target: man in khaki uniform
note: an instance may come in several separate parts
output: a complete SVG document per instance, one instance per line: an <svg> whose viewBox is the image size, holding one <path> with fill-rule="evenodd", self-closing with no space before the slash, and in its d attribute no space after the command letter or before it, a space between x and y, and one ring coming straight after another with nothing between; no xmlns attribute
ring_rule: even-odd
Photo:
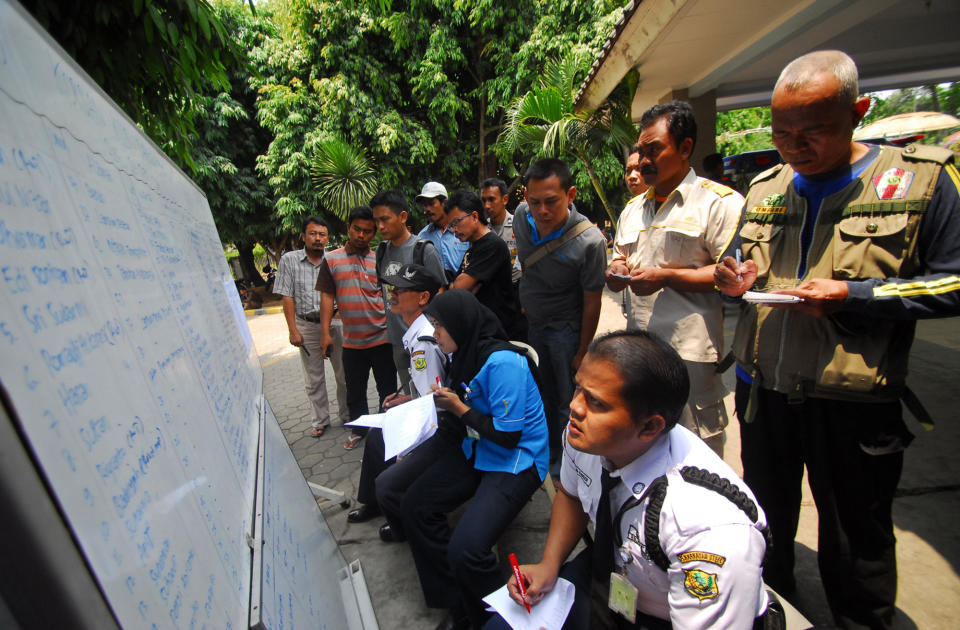
<svg viewBox="0 0 960 630"><path fill-rule="evenodd" d="M688 103L676 101L648 109L641 118L641 133L638 143L641 176L650 187L645 194L634 198L621 214L614 246L613 259L607 271L607 285L616 292L629 288L632 294L627 307L628 329L645 329L665 339L685 361L691 380L690 396L680 423L703 439L722 457L727 416L723 401L727 391L716 368L722 355L723 329L723 303L714 290L713 265L730 240L738 223L743 197L728 187L697 176L688 163L697 137L694 115Z"/></svg>
<svg viewBox="0 0 960 630"><path fill-rule="evenodd" d="M839 51L818 51L795 59L783 70L774 88L771 107L773 140L785 163L758 175L751 184L737 236L716 268L716 284L727 296L743 296L749 288L761 293L746 297L733 344L737 362L737 401L744 477L766 513L774 542L764 568L765 581L783 595L793 591L794 538L797 530L803 473L806 468L819 519L818 560L823 586L836 623L843 628L885 628L895 626L897 576L892 504L904 461L904 450L913 438L903 421L900 398L909 403L905 381L916 319L960 314L960 179L951 152L930 146L884 147L852 141L853 130L869 109L869 97L858 98L858 73L852 58ZM800 298L795 304L773 304L769 292Z"/></svg>

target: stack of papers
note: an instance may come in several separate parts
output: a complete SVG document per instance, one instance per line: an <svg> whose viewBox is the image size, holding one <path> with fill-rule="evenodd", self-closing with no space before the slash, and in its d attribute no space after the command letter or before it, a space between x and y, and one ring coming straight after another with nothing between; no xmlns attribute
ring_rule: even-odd
<svg viewBox="0 0 960 630"><path fill-rule="evenodd" d="M506 585L483 598L493 611L497 613L515 630L538 630L545 629L550 630L562 627L573 604L575 595L575 588L572 583L559 577L554 587L544 598L531 608L531 613L527 612L523 606L516 603L511 599Z"/></svg>
<svg viewBox="0 0 960 630"><path fill-rule="evenodd" d="M427 395L389 409L385 413L364 415L345 425L348 426L362 426L382 429L385 448L385 461L397 456L405 455L431 437L437 431L437 413L432 395Z"/></svg>

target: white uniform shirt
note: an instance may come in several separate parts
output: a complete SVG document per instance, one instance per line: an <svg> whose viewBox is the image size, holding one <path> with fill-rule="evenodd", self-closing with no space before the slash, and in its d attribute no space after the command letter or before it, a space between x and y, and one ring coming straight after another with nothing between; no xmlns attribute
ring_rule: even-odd
<svg viewBox="0 0 960 630"><path fill-rule="evenodd" d="M663 268L697 268L714 263L725 249L737 227L744 200L740 194L721 184L699 177L691 168L680 184L657 211L653 188L631 200L621 215L614 244L613 259L624 259L630 270L642 266L655 266ZM627 309L628 329L645 329L663 338L687 361L716 362L721 354L723 335L722 302L716 292L685 292L665 288L649 296L638 297L625 288L630 298Z"/></svg>
<svg viewBox="0 0 960 630"><path fill-rule="evenodd" d="M511 256L512 274L512 280L514 283L518 282L522 274L522 270L517 258L517 251L516 240L513 230L513 214L506 212L503 224L489 224L491 231L507 244Z"/></svg>
<svg viewBox="0 0 960 630"><path fill-rule="evenodd" d="M446 358L435 341L426 341L418 339L425 336L434 337L434 328L425 315L420 314L409 327L402 337L402 343L404 348L410 356L410 365L408 369L413 383L420 396L431 394L431 385L437 384L437 377L443 382L446 372Z"/></svg>
<svg viewBox="0 0 960 630"><path fill-rule="evenodd" d="M620 527L623 544L632 559L626 565L626 576L638 590L637 609L646 614L671 621L676 628L750 628L755 618L766 610L767 600L761 576L761 566L765 551L765 540L760 530L767 521L758 505L759 522L755 525L733 502L716 492L685 482L678 471L687 465L707 469L728 480L755 501L753 494L742 480L694 434L678 425L657 440L645 454L611 475L620 479L611 492L612 517L631 496L641 497L650 483L663 474L667 475L668 487L660 516L660 543L671 565L665 573L647 556L643 532L647 500L623 514ZM594 524L601 491L601 467L613 468L603 457L575 451L565 438L560 481L567 492L579 498L585 512ZM616 553L617 570L624 564Z"/></svg>

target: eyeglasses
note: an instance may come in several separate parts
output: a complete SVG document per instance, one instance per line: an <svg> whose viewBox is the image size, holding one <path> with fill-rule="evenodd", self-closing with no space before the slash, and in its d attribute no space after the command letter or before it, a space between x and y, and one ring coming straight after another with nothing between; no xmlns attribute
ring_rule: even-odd
<svg viewBox="0 0 960 630"><path fill-rule="evenodd" d="M467 218L472 216L472 214L467 214L450 221L449 226L452 229L457 227L460 223L462 221Z"/></svg>

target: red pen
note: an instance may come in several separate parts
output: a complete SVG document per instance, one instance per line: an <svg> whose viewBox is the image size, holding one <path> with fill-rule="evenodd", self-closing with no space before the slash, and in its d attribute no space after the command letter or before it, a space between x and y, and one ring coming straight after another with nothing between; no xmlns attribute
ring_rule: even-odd
<svg viewBox="0 0 960 630"><path fill-rule="evenodd" d="M436 376L436 384L438 387L438 388L442 387L442 384L440 376Z"/></svg>
<svg viewBox="0 0 960 630"><path fill-rule="evenodd" d="M525 584L520 572L518 563L515 554L511 553L509 556L509 560L517 582L523 603L529 615L531 611L529 604L527 602Z"/></svg>

